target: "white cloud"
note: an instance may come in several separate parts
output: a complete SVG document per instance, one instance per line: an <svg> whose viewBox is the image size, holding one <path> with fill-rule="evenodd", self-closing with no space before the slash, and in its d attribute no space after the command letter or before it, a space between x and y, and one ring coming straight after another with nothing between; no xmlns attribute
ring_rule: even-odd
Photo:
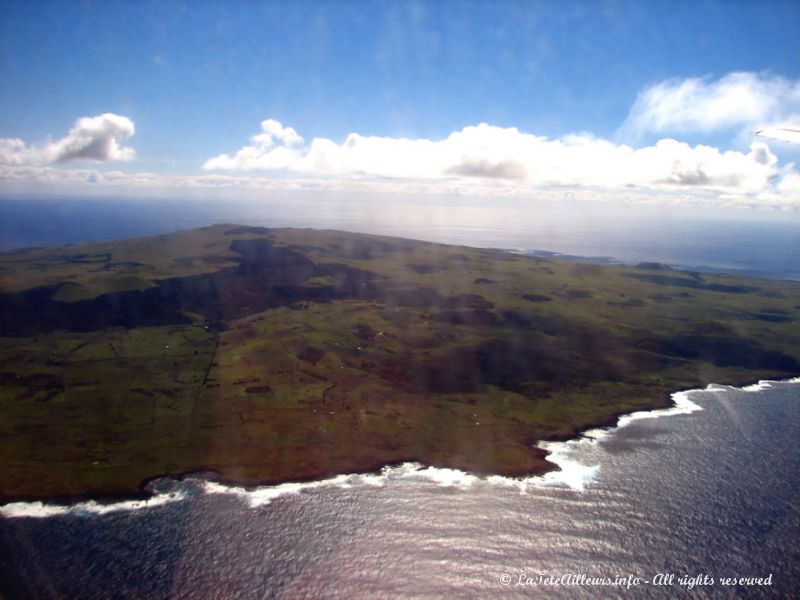
<svg viewBox="0 0 800 600"><path fill-rule="evenodd" d="M796 122L800 111L800 81L773 75L748 72L734 72L716 80L705 78L671 79L646 88L639 95L621 129L622 134L641 135L647 133L675 133L698 132L705 133L723 131L746 127L773 125L787 120Z"/></svg>
<svg viewBox="0 0 800 600"><path fill-rule="evenodd" d="M247 170L276 168L270 165L281 163L281 154L286 154L286 164L290 161L288 148L299 146L303 144L303 138L298 135L295 130L289 127L283 127L281 123L275 120L269 119L261 122L261 133L251 137L252 145L241 148L233 157L223 154L211 159L205 163L204 168L209 169L238 169ZM272 154L269 161L262 163L262 159L268 154ZM281 147L276 148L276 142L281 143Z"/></svg>
<svg viewBox="0 0 800 600"><path fill-rule="evenodd" d="M184 198L193 196L238 199L246 198L263 199L274 193L297 190L322 194L348 194L358 192L379 198L382 193L416 198L473 197L489 202L491 198L506 198L525 203L543 201L626 202L630 203L695 205L725 207L755 207L800 210L800 176L790 163L780 169L769 185L756 191L716 190L700 185L678 185L667 183L650 186L609 186L546 184L529 185L515 180L459 177L435 180L429 179L385 179L370 177L349 178L339 177L299 176L287 179L254 175L236 175L214 174L177 176L151 173L132 173L49 167L26 167L0 166L0 194L31 193L128 196L162 198L171 196ZM696 164L681 164L674 177L692 178L686 174L696 173ZM749 154L765 156L761 149L756 148Z"/></svg>
<svg viewBox="0 0 800 600"><path fill-rule="evenodd" d="M22 140L14 138L0 138L0 164L22 166L30 166L77 161L85 161L98 162L131 160L135 154L133 149L120 146L120 142L129 138L135 133L134 124L129 118L111 113L107 113L94 117L85 117L78 119L65 137L36 146L29 146Z"/></svg>
<svg viewBox="0 0 800 600"><path fill-rule="evenodd" d="M51 162L64 162L82 160L94 161L131 160L134 156L134 151L130 148L119 147L119 141L127 139L135 133L134 123L128 117L107 113L99 116L79 118L66 137L47 145L46 154Z"/></svg>
<svg viewBox="0 0 800 600"><path fill-rule="evenodd" d="M38 151L27 147L23 140L16 138L0 138L0 164L7 165L20 165L33 164L39 162Z"/></svg>
<svg viewBox="0 0 800 600"><path fill-rule="evenodd" d="M272 133L261 134L252 139L265 137L265 142L244 147L233 156L223 155L210 159L203 167L208 170L281 171L314 176L442 181L494 180L499 185L541 186L547 185L594 186L613 188L632 186L652 189L670 187L700 188L735 193L755 193L768 187L777 173L777 160L764 142L754 142L749 153L733 151L722 152L716 148L700 145L694 146L671 139L662 139L654 145L636 149L586 134L576 134L553 140L520 131L515 128L502 128L484 124L467 127L440 140L393 138L351 134L340 144L325 138L315 138L305 147L296 132L273 121L264 121L278 132L292 132L282 138ZM284 138L289 142L277 146Z"/></svg>

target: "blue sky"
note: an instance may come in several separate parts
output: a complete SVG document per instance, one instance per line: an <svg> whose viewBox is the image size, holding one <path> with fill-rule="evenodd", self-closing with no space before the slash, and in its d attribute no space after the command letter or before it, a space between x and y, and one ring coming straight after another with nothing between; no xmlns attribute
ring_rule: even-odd
<svg viewBox="0 0 800 600"><path fill-rule="evenodd" d="M799 158L796 145L762 139L768 152L751 148L753 127L791 125L800 113L800 7L797 2L419 2L25 2L4 2L0 48L0 134L7 153L0 192L61 178L113 185L206 185L199 179L177 181L175 177L215 177L233 187L278 186L290 179L297 185L366 185L385 178L411 182L409 194L431 181L459 191L531 193L545 186L567 186L580 191L634 187L644 195L730 201L731 195L755 204L800 205L800 186L791 163ZM607 172L653 168L650 178L601 177L585 163L617 152ZM542 139L570 146L546 173L538 172L525 157L554 154ZM398 139L441 141L460 131L463 136L428 152L422 143L404 150ZM413 165L400 170L387 164L424 155L439 171ZM633 158L617 151L622 144L634 150L654 148L662 138L677 142ZM663 173L653 163L681 162L683 171ZM708 109L678 119L688 101ZM363 148L358 156L343 147L348 135L355 133L348 148ZM717 150L718 156L696 151L699 143ZM753 166L725 152L749 156ZM288 128L303 141L286 141ZM113 183L102 174L122 172Z"/></svg>

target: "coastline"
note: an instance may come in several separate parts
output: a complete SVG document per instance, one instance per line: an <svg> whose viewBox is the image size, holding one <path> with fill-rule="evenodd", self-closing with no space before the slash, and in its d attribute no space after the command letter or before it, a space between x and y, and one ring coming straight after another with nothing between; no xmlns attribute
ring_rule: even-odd
<svg viewBox="0 0 800 600"><path fill-rule="evenodd" d="M84 290L73 289L63 301L43 291L46 310L30 310L6 323L26 323L27 330L9 329L2 382L10 404L2 428L9 433L0 504L16 501L148 500L153 479L192 477L196 472L216 472L218 480L248 488L312 482L348 473L371 473L412 462L489 477L523 478L559 470L539 443L572 440L594 429L613 426L627 413L673 406L672 393L713 381L752 382L757 376L778 380L800 372L799 333L785 323L795 320L794 287L783 284L662 276L653 265L623 270L568 262L525 260L509 254L341 232L222 225L76 250L77 254L44 254L36 259L63 276L74 271ZM114 251L121 264L153 265L151 287L115 291L91 287L98 260L108 265ZM37 289L42 270L16 257L11 262L23 296ZM724 314L748 324L741 332L712 317ZM212 290L244 290L235 301ZM17 295L5 299L16 316ZM141 315L160 314L154 323ZM160 254L171 259L162 268Z"/></svg>
<svg viewBox="0 0 800 600"><path fill-rule="evenodd" d="M360 483L379 486L394 478L425 478L441 485L469 485L481 481L524 490L528 487L556 487L583 490L586 478L593 479L597 468L581 466L579 473L568 473L569 459L565 457L571 445L587 441L595 442L636 420L647 418L661 418L703 410L687 397L693 393L736 389L747 392L755 392L768 388L771 384L800 383L800 375L784 379L750 379L732 384L709 383L705 388L684 389L662 394L662 401L650 408L621 413L572 435L538 441L534 449L544 457L546 468L511 475L458 469L448 465L432 464L413 459L388 462L376 462L374 467L351 473L325 473L320 476L276 481L242 482L225 479L212 469L199 469L177 475L156 475L143 480L135 491L87 495L65 495L45 497L24 497L4 499L0 505L0 516L7 518L35 517L40 518L65 514L102 515L111 512L151 508L183 500L194 494L231 494L248 497L250 506L267 504L276 497L315 488L334 485L349 487ZM155 488L161 482L174 489L160 492ZM191 492L185 488L198 483L199 491Z"/></svg>

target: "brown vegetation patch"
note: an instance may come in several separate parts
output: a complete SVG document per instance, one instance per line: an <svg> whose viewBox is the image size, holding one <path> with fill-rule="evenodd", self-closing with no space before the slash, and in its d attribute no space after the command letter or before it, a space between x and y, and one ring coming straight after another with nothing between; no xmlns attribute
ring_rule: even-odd
<svg viewBox="0 0 800 600"><path fill-rule="evenodd" d="M743 338L727 336L686 334L681 334L663 338L648 338L637 340L635 347L653 352L693 360L703 361L721 367L740 367L752 369L768 369L792 373L800 372L800 364L795 358L778 351L765 349L759 344Z"/></svg>
<svg viewBox="0 0 800 600"><path fill-rule="evenodd" d="M422 275L442 272L447 270L447 266L441 264L419 263L409 263L405 266L414 272Z"/></svg>
<svg viewBox="0 0 800 600"><path fill-rule="evenodd" d="M355 336L361 340L366 342L371 341L377 336L377 332L373 328L366 324L358 323L354 328L354 332Z"/></svg>
<svg viewBox="0 0 800 600"><path fill-rule="evenodd" d="M383 239L364 236L350 235L328 245L329 252L343 258L361 260L372 260L384 258L390 254L398 252L413 251L419 247L419 243L403 239Z"/></svg>
<svg viewBox="0 0 800 600"><path fill-rule="evenodd" d="M265 234L271 231L267 228L259 226L240 226L229 229L225 231L225 235L253 234Z"/></svg>
<svg viewBox="0 0 800 600"><path fill-rule="evenodd" d="M520 297L526 300L531 302L538 303L549 302L553 300L552 297L544 295L536 294L525 294Z"/></svg>
<svg viewBox="0 0 800 600"><path fill-rule="evenodd" d="M453 296L447 297L442 304L442 308L467 309L471 309L486 310L491 309L495 306L493 302L489 301L482 296L477 294L466 293Z"/></svg>
<svg viewBox="0 0 800 600"><path fill-rule="evenodd" d="M269 393L273 390L270 386L266 385L260 386L254 386L245 388L245 392L249 394L264 394Z"/></svg>
<svg viewBox="0 0 800 600"><path fill-rule="evenodd" d="M713 283L705 283L702 277L697 274L687 274L692 277L678 276L670 276L654 274L632 273L629 272L622 275L628 278L666 286L691 288L726 293L738 293L747 294L757 292L760 288L754 286L738 285L732 285Z"/></svg>
<svg viewBox="0 0 800 600"><path fill-rule="evenodd" d="M325 353L320 349L316 348L312 346L305 346L296 355L298 359L307 362L314 364L323 357Z"/></svg>

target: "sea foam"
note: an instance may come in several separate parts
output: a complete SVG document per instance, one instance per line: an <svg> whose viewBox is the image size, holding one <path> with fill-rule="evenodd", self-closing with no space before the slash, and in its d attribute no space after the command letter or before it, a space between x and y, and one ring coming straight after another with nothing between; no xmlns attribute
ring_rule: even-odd
<svg viewBox="0 0 800 600"><path fill-rule="evenodd" d="M103 515L118 511L132 511L150 508L155 508L183 500L189 495L184 489L171 492L157 494L146 499L138 500L129 500L110 503L102 503L92 500L69 505L49 504L38 501L30 502L14 502L0 506L0 515L7 518L18 518L22 517L43 518L66 515L87 516Z"/></svg>

